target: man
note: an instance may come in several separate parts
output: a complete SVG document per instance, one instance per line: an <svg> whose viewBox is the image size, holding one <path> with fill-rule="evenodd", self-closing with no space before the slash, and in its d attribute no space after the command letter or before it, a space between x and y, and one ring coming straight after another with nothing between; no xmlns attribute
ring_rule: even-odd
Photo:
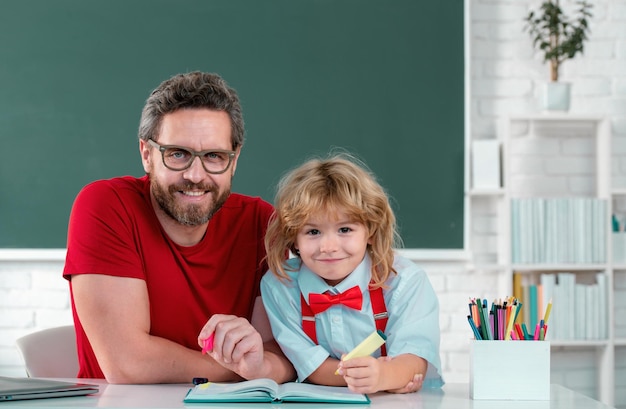
<svg viewBox="0 0 626 409"><path fill-rule="evenodd" d="M231 193L231 184L244 139L244 124L238 95L218 75L198 72L174 76L161 84L148 99L142 113L139 130L139 149L146 176L139 178L127 176L89 183L77 196L70 216L64 277L69 280L80 364L79 377L105 378L112 383L167 383L190 382L193 377L206 377L213 382L268 377L280 382L294 379L295 372L273 340L263 343L264 337L251 324L261 276L267 270L263 239L273 207L260 199ZM215 335L211 354L201 355L197 336L209 317L207 328ZM257 313L253 319L267 327L267 317Z"/></svg>

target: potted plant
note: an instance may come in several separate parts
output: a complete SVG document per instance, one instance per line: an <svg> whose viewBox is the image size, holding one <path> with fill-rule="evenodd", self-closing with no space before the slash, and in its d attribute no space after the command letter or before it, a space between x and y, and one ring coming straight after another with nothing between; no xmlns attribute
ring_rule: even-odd
<svg viewBox="0 0 626 409"><path fill-rule="evenodd" d="M533 46L543 52L544 62L549 62L550 68L550 81L547 85L546 104L546 109L569 110L569 92L570 84L559 82L559 72L561 64L566 60L573 58L579 53L583 54L583 47L589 31L588 20L591 16L590 10L593 6L585 0L577 1L576 18L571 19L566 16L559 4L559 0L545 0L537 11L531 10L525 18L526 24L523 30L528 31L533 41Z"/></svg>

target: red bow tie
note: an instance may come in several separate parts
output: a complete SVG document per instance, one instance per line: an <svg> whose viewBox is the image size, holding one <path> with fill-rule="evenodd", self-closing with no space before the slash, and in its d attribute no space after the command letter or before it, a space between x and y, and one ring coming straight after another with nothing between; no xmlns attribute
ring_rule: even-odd
<svg viewBox="0 0 626 409"><path fill-rule="evenodd" d="M335 295L323 293L323 294L309 293L309 304L311 311L315 314L321 313L333 305L342 304L352 309L360 310L362 305L362 294L359 286L355 286L342 293Z"/></svg>

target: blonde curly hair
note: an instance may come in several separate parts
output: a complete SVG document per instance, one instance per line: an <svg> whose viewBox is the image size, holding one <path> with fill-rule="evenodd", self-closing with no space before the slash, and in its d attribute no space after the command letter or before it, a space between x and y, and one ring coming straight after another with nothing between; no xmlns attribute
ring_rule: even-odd
<svg viewBox="0 0 626 409"><path fill-rule="evenodd" d="M296 255L295 243L298 232L307 221L310 215L322 212L331 215L343 212L354 222L360 223L367 228L369 240L368 248L372 263L371 277L373 287L381 287L391 273L397 274L393 268L394 248L401 246L401 240L397 231L396 220L386 192L369 169L360 161L348 153L331 154L326 158L314 158L285 174L279 182L274 203L275 211L270 221L265 238L268 265L271 271L282 280L289 280L286 271L295 271L286 264L285 256L289 250Z"/></svg>

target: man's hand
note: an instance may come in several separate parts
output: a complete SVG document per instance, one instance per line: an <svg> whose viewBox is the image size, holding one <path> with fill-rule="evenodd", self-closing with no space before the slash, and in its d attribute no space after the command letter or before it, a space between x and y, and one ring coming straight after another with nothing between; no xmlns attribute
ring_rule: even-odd
<svg viewBox="0 0 626 409"><path fill-rule="evenodd" d="M207 351L216 363L246 379L269 378L281 383L294 380L296 376L294 368L284 355L272 336L270 324L260 296L256 298L251 323L244 319L229 315L215 315L210 318L201 331L198 338L199 345L203 347L206 339L213 335L213 347L211 351Z"/></svg>
<svg viewBox="0 0 626 409"><path fill-rule="evenodd" d="M267 369L264 363L264 351L262 338L258 331L244 318L228 315L216 314L211 317L205 325L198 336L198 344L203 348L205 339L213 335L213 349L207 352L213 359L224 367L236 373L245 379L251 379L269 376L263 371Z"/></svg>

